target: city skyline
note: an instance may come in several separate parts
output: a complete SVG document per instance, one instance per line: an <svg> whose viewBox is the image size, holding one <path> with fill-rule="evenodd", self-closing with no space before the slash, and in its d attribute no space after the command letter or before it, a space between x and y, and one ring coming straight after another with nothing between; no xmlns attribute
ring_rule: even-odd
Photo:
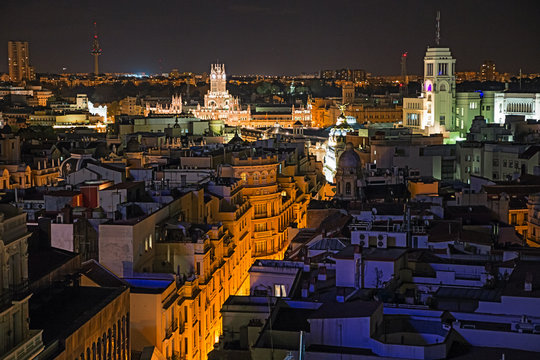
<svg viewBox="0 0 540 360"><path fill-rule="evenodd" d="M92 54L93 21L97 21L103 55L99 61L102 72L137 72L154 73L169 72L173 67L183 71L205 72L216 59L226 62L230 74L288 75L337 68L362 68L374 74L399 74L399 56L404 51L409 51L408 72L420 75L422 59L426 46L434 46L436 10L441 10L441 46L449 46L457 59L456 71L478 70L485 59L495 60L498 70L505 72L537 72L535 59L540 55L538 47L530 46L535 40L534 11L524 13L518 18L507 18L506 2L500 1L491 2L489 8L478 2L428 3L416 1L404 7L388 0L383 7L380 2L369 1L360 3L347 1L329 4L318 2L288 4L279 0L271 5L239 1L224 4L214 1L197 4L180 4L161 2L159 7L150 8L140 0L129 2L130 8L120 1L110 5L100 0L95 1L93 7L84 12L68 2L57 0L45 4L31 0L23 4L13 1L3 2L0 18L7 30L0 33L0 41L20 40L29 42L33 64L38 72L60 73L64 67L67 72L92 72ZM521 8L537 9L538 3L520 0ZM7 57L7 50L4 45L0 50L0 57ZM0 71L7 72L7 63L1 62ZM34 23L32 27L16 26L23 23Z"/></svg>

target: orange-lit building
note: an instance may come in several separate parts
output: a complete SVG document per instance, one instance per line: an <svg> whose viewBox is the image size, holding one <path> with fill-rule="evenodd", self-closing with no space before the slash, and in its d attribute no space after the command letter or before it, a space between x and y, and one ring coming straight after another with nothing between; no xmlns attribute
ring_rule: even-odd
<svg viewBox="0 0 540 360"><path fill-rule="evenodd" d="M276 155L260 155L247 157L233 156L229 165L222 165L221 170L221 175L240 178L245 182L244 192L253 208L252 231L252 258L261 258L282 259L288 244L288 225L293 222L302 223L302 219L295 219L294 203L296 203L297 187L294 179L278 178L282 166Z"/></svg>

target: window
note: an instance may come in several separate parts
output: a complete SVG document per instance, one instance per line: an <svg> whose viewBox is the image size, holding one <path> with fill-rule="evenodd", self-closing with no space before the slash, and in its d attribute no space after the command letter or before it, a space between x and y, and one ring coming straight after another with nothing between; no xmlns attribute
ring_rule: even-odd
<svg viewBox="0 0 540 360"><path fill-rule="evenodd" d="M497 159L493 159L493 165L494 167L498 167L499 165L499 160Z"/></svg>
<svg viewBox="0 0 540 360"><path fill-rule="evenodd" d="M264 223L255 224L255 231L257 232L266 231L267 229L267 224L266 222Z"/></svg>
<svg viewBox="0 0 540 360"><path fill-rule="evenodd" d="M200 262L197 262L196 265L196 271L197 275L200 275L201 273L201 269Z"/></svg>
<svg viewBox="0 0 540 360"><path fill-rule="evenodd" d="M445 117L446 116L442 115L440 117L440 125L445 125Z"/></svg>
<svg viewBox="0 0 540 360"><path fill-rule="evenodd" d="M414 126L418 126L420 125L419 118L418 114L414 113L407 113L407 125Z"/></svg>
<svg viewBox="0 0 540 360"><path fill-rule="evenodd" d="M438 75L448 75L448 64L446 63L439 63L438 66Z"/></svg>
<svg viewBox="0 0 540 360"><path fill-rule="evenodd" d="M426 72L426 76L433 76L433 65L432 63L428 63L427 66Z"/></svg>
<svg viewBox="0 0 540 360"><path fill-rule="evenodd" d="M241 178L243 181L247 181L247 174L245 173L241 173Z"/></svg>
<svg viewBox="0 0 540 360"><path fill-rule="evenodd" d="M517 214L511 214L511 225L517 225Z"/></svg>
<svg viewBox="0 0 540 360"><path fill-rule="evenodd" d="M526 211L524 214L524 222L525 224L528 220L528 214Z"/></svg>
<svg viewBox="0 0 540 360"><path fill-rule="evenodd" d="M286 293L285 285L281 284L274 284L274 296L277 297L285 297L287 296Z"/></svg>
<svg viewBox="0 0 540 360"><path fill-rule="evenodd" d="M266 251L266 242L264 241L260 241L255 244L255 247L256 253L265 253Z"/></svg>
<svg viewBox="0 0 540 360"><path fill-rule="evenodd" d="M507 160L503 160L503 167L507 167Z"/></svg>
<svg viewBox="0 0 540 360"><path fill-rule="evenodd" d="M351 193L351 184L348 182L347 182L345 187L345 191L346 195L350 195Z"/></svg>
<svg viewBox="0 0 540 360"><path fill-rule="evenodd" d="M469 108L472 109L477 109L478 107L478 103L474 102L470 102L469 104Z"/></svg>
<svg viewBox="0 0 540 360"><path fill-rule="evenodd" d="M480 157L478 154L476 157L476 162L480 162Z"/></svg>

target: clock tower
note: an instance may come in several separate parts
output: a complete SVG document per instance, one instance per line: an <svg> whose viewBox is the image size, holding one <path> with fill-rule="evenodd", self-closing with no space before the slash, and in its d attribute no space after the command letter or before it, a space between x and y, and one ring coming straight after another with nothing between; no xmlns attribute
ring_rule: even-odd
<svg viewBox="0 0 540 360"><path fill-rule="evenodd" d="M210 85L210 91L214 93L222 93L226 92L226 81L225 64L211 64Z"/></svg>

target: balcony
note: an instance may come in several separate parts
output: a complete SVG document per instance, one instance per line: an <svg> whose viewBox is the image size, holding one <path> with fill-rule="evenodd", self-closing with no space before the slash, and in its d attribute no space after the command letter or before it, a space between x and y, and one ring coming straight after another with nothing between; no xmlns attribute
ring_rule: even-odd
<svg viewBox="0 0 540 360"><path fill-rule="evenodd" d="M167 356L167 360L182 360L182 358L179 353L180 352L174 351L173 351L171 355L172 356Z"/></svg>
<svg viewBox="0 0 540 360"><path fill-rule="evenodd" d="M272 232L271 230L267 230L265 231L261 231L257 232L257 231L253 233L253 238L256 239L260 239L265 238L272 237Z"/></svg>
<svg viewBox="0 0 540 360"><path fill-rule="evenodd" d="M164 340L170 339L175 331L178 329L178 320L176 319L174 319L169 327L167 327L165 331L165 335Z"/></svg>
<svg viewBox="0 0 540 360"><path fill-rule="evenodd" d="M9 289L5 289L0 295L0 310L2 310L10 307L13 301L19 301L23 299L28 296L30 292L28 284L28 280L27 279L16 285L9 285Z"/></svg>
<svg viewBox="0 0 540 360"><path fill-rule="evenodd" d="M2 360L31 359L35 358L44 348L43 344L42 339L43 330L30 330L26 339L25 339L18 344L7 353L3 355Z"/></svg>
<svg viewBox="0 0 540 360"><path fill-rule="evenodd" d="M185 331L187 324L187 322L183 322L179 324L179 334L183 334Z"/></svg>

